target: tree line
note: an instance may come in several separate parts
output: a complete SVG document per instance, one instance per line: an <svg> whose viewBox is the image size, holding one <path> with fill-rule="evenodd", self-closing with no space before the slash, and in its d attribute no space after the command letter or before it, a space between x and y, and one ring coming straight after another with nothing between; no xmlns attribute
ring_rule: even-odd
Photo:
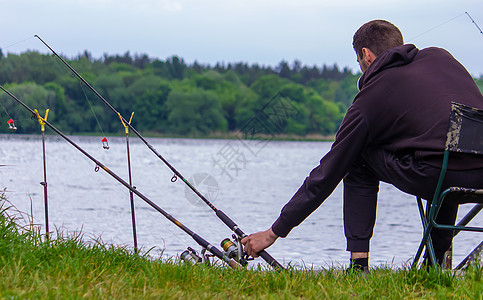
<svg viewBox="0 0 483 300"><path fill-rule="evenodd" d="M176 55L163 60L140 54L106 55L96 60L87 50L75 57L65 60L127 119L134 112L133 125L139 131L182 136L201 136L237 132L260 112L263 107L278 95L283 95L284 99L297 113L286 117L278 133L301 136L311 134L330 135L336 131L347 109L357 92L356 83L360 74L353 74L348 68L340 69L337 65L307 66L297 60L292 63L283 60L275 67L243 63L218 63L213 66L196 62L189 64ZM113 134L123 132L119 119L56 57L34 51L4 55L0 48L0 84L30 106L42 112L50 108L49 121L59 129L69 134L102 132ZM8 132L7 121L11 118L15 121L19 133L35 133L40 130L27 111L17 105L5 94L0 94L0 122L0 132Z"/></svg>

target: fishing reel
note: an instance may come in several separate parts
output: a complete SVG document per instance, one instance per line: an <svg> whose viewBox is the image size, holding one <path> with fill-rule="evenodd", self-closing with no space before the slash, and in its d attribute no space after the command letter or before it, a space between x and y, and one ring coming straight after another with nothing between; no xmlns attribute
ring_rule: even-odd
<svg viewBox="0 0 483 300"><path fill-rule="evenodd" d="M240 238L234 234L232 235L233 241L228 238L224 239L221 243L221 247L222 247L225 253L229 258L233 259L239 263L243 266L247 265L249 260L253 260L253 258L251 258L244 252L243 247L241 242L241 238Z"/></svg>
<svg viewBox="0 0 483 300"><path fill-rule="evenodd" d="M202 249L201 253L199 254L198 255L197 251L190 247L188 247L187 250L183 251L180 256L181 260L194 265L197 264L203 264L210 265L210 261L209 258L213 256L209 253L206 253L207 249Z"/></svg>

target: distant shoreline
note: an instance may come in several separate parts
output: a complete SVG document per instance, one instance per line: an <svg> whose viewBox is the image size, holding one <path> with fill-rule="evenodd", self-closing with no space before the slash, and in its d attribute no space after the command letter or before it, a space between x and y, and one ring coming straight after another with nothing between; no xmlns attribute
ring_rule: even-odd
<svg viewBox="0 0 483 300"><path fill-rule="evenodd" d="M163 134L156 132L145 132L147 133L142 133L143 137L149 138L184 139L218 139L222 140L225 139L229 140L242 138L243 134L239 132L225 133L219 133L204 135L197 135L187 136L172 134ZM332 142L335 140L335 135L328 135L328 136L316 134L312 134L301 136L282 134L277 135L258 135L257 138L250 138L246 140L265 140L265 139L277 141L301 141L305 142L309 141ZM0 139L7 139L17 137L22 138L40 138L42 134L24 134L0 133ZM76 133L72 134L65 134L69 136L89 137L87 136L97 137L104 136L98 133ZM107 134L106 137L124 137L125 133L113 133L111 134ZM46 136L57 136L57 134L47 131ZM130 133L130 138L138 138L135 134Z"/></svg>

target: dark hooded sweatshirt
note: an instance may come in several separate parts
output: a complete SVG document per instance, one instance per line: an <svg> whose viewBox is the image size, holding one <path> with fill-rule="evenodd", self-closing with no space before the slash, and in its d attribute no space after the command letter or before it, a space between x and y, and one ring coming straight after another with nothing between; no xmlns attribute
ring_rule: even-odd
<svg viewBox="0 0 483 300"><path fill-rule="evenodd" d="M287 236L289 232L311 214L329 196L361 154L372 149L381 149L396 154L412 154L422 163L440 167L443 149L448 129L450 106L452 101L483 109L483 97L471 76L462 65L445 50L438 48L430 48L419 50L413 45L408 44L389 49L379 55L363 74L358 83L360 89L342 122L330 151L320 160L320 165L313 169L302 185L289 202L284 207L279 217L272 226L274 233L281 237ZM461 170L483 168L483 161L472 156L459 157L458 165L448 167Z"/></svg>

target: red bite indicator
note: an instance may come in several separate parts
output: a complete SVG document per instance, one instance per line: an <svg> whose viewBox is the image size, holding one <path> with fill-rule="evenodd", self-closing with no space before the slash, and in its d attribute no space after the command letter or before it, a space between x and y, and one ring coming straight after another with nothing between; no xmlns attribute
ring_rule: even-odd
<svg viewBox="0 0 483 300"><path fill-rule="evenodd" d="M107 150L108 149L109 149L108 141L106 137L105 136L102 140L103 148Z"/></svg>
<svg viewBox="0 0 483 300"><path fill-rule="evenodd" d="M15 131L17 130L17 128L14 123L13 119L11 119L7 121L7 123L9 127L10 130Z"/></svg>

